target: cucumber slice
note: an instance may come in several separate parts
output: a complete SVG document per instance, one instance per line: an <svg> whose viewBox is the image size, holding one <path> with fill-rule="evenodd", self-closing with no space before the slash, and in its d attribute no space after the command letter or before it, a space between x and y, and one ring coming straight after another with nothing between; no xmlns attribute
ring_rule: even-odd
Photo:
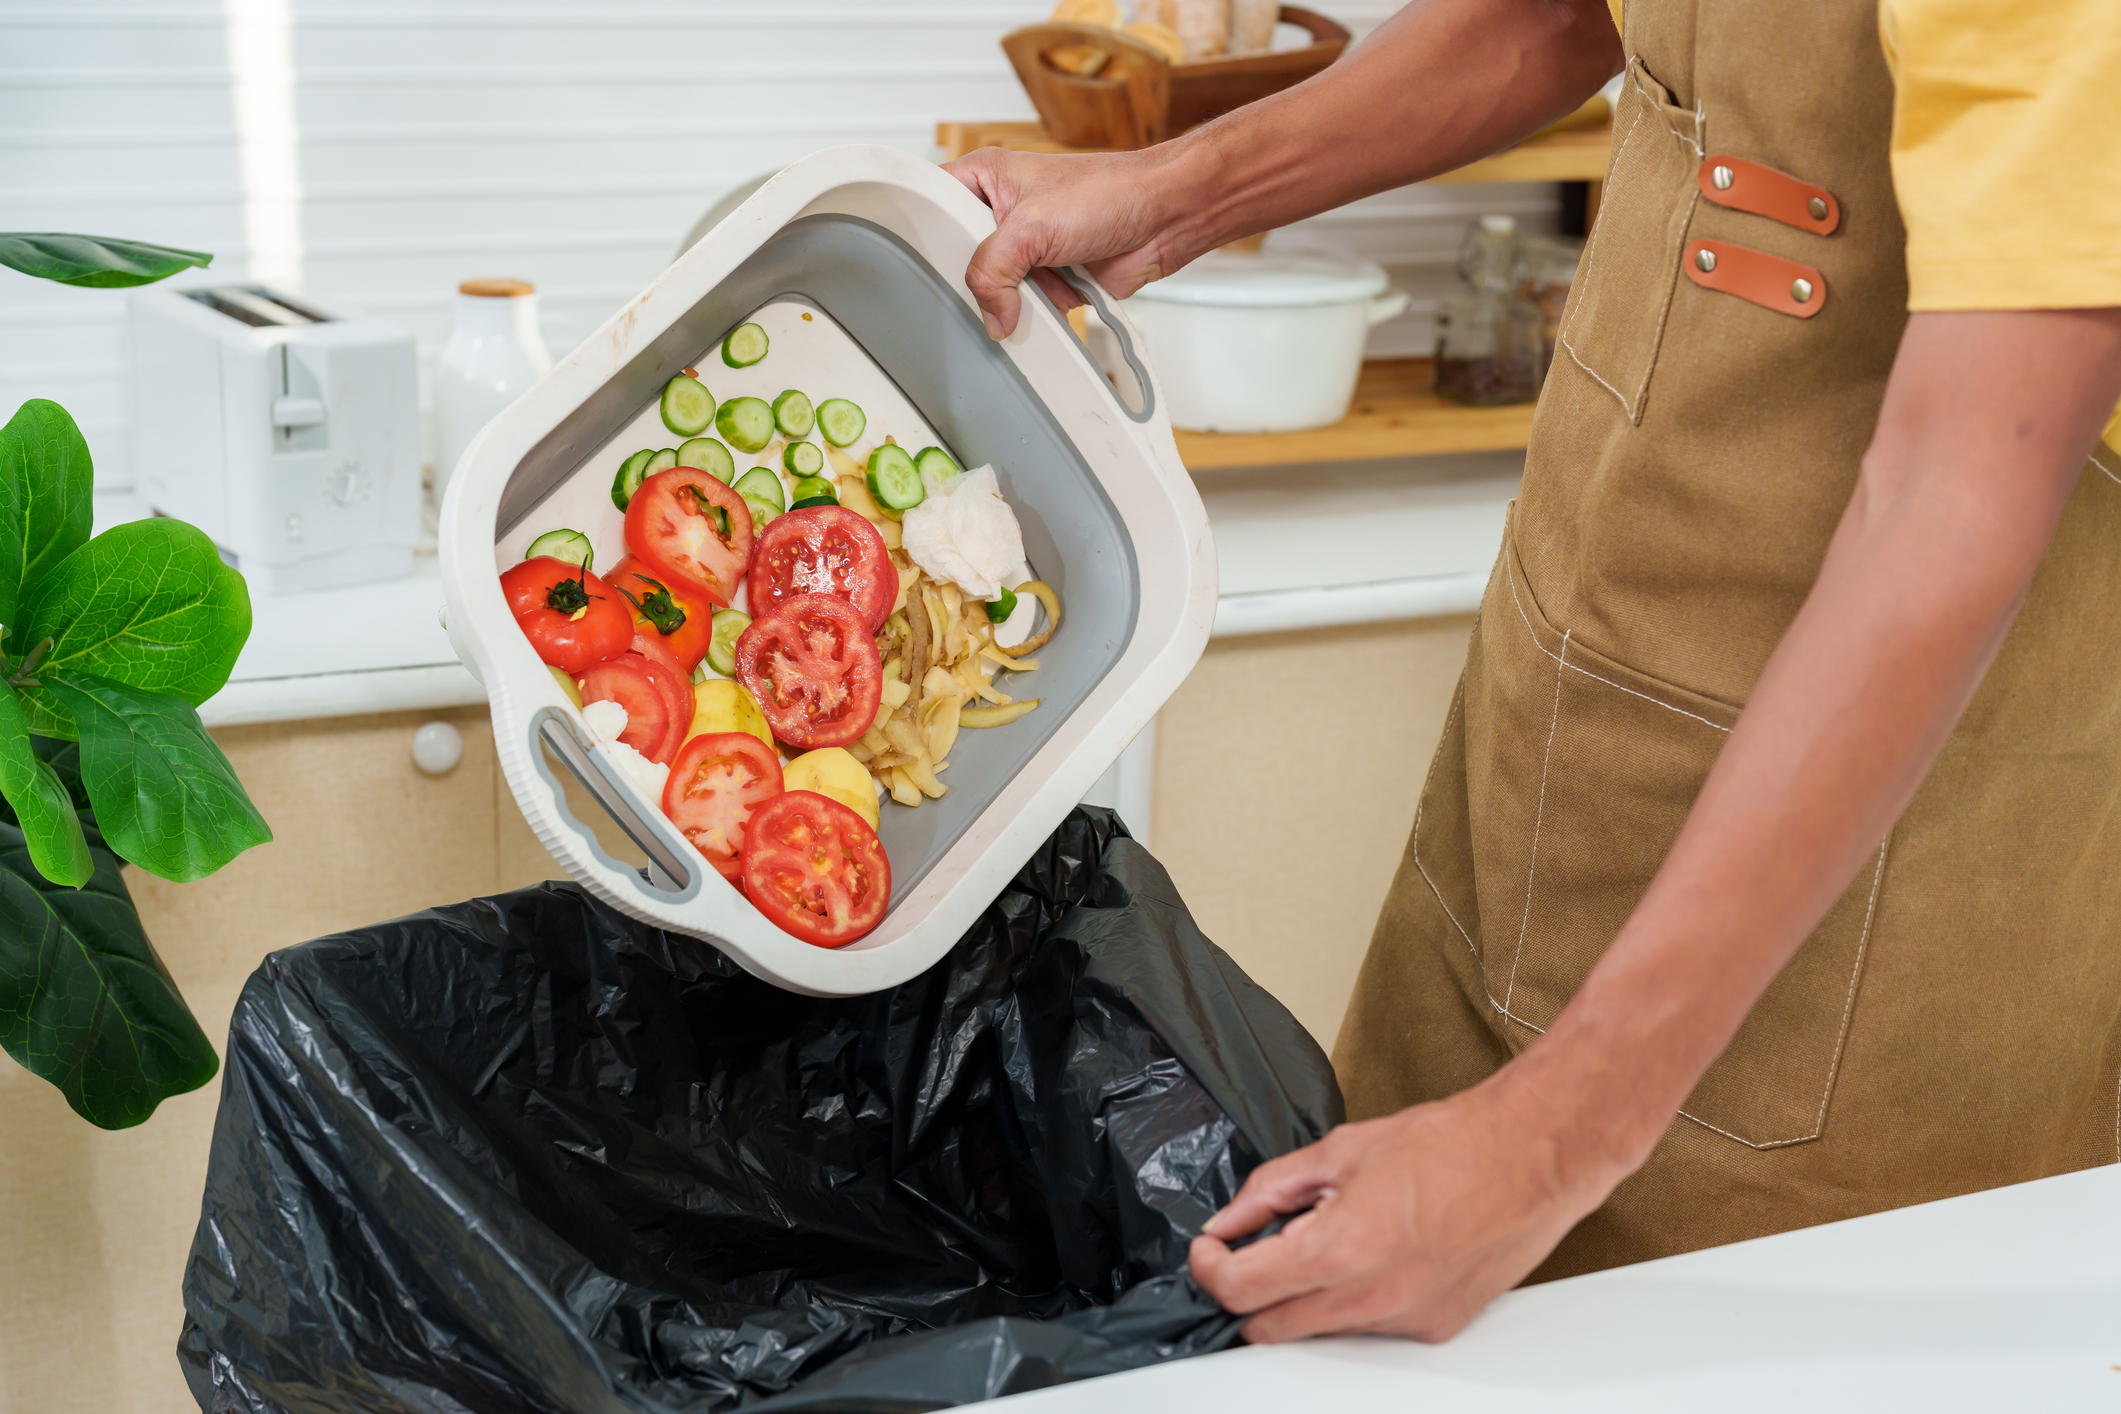
<svg viewBox="0 0 2121 1414"><path fill-rule="evenodd" d="M735 472L733 455L725 445L713 438L699 437L688 441L678 448L678 465L692 467L708 473L728 485Z"/></svg>
<svg viewBox="0 0 2121 1414"><path fill-rule="evenodd" d="M823 452L814 444L804 441L788 443L783 455L784 466L791 474L801 477L816 477L822 473L824 462Z"/></svg>
<svg viewBox="0 0 2121 1414"><path fill-rule="evenodd" d="M866 417L859 405L844 399L832 398L817 406L815 413L817 424L827 441L838 447L848 446L861 436L866 428Z"/></svg>
<svg viewBox="0 0 2121 1414"><path fill-rule="evenodd" d="M680 373L667 383L662 395L660 407L661 418L668 429L681 437L693 437L706 430L713 422L717 403L710 392L699 380Z"/></svg>
<svg viewBox="0 0 2121 1414"><path fill-rule="evenodd" d="M725 365L734 368L748 367L762 360L769 351L769 339L763 328L755 323L746 323L731 332L724 341L722 356Z"/></svg>
<svg viewBox="0 0 2121 1414"><path fill-rule="evenodd" d="M1004 585L996 599L987 602L985 611L990 622L998 624L1006 621L1014 612L1018 602L1018 596L1009 588Z"/></svg>
<svg viewBox="0 0 2121 1414"><path fill-rule="evenodd" d="M920 451L914 458L916 469L921 473L924 483L931 475L946 484L960 474L962 470L948 454L938 447L931 446Z"/></svg>
<svg viewBox="0 0 2121 1414"><path fill-rule="evenodd" d="M752 621L749 615L735 609L720 609L713 614L711 636L705 662L724 677L733 677L735 668L734 655L737 640Z"/></svg>
<svg viewBox="0 0 2121 1414"><path fill-rule="evenodd" d="M809 397L798 390L789 389L779 394L771 404L777 428L786 438L797 439L807 437L816 424L815 412Z"/></svg>
<svg viewBox="0 0 2121 1414"><path fill-rule="evenodd" d="M888 513L898 515L920 504L925 498L925 490L913 458L895 444L886 444L874 450L869 461L866 478L871 494Z"/></svg>
<svg viewBox="0 0 2121 1414"><path fill-rule="evenodd" d="M625 510L647 474L646 467L655 454L654 449L642 449L626 458L617 471L612 487L611 498L619 510Z"/></svg>
<svg viewBox="0 0 2121 1414"><path fill-rule="evenodd" d="M533 540L525 552L525 559L551 557L577 566L586 572L593 569L593 547L587 536L577 530L561 529L544 533Z"/></svg>
<svg viewBox="0 0 2121 1414"><path fill-rule="evenodd" d="M832 482L815 476L801 478L792 490L791 509L796 508L796 503L821 498L838 504L837 489Z"/></svg>
<svg viewBox="0 0 2121 1414"><path fill-rule="evenodd" d="M740 397L721 404L716 417L716 428L726 442L738 450L748 453L759 452L772 438L776 430L772 406L757 397Z"/></svg>
<svg viewBox="0 0 2121 1414"><path fill-rule="evenodd" d="M790 511L797 511L814 507L827 506L837 506L839 503L835 497L822 495L798 499L791 504Z"/></svg>
<svg viewBox="0 0 2121 1414"><path fill-rule="evenodd" d="M740 496L765 500L777 511L784 510L786 505L782 481L777 473L767 467L755 467L744 474L733 486Z"/></svg>
<svg viewBox="0 0 2121 1414"><path fill-rule="evenodd" d="M645 466L644 478L673 468L679 464L677 449L671 448L663 448L653 452Z"/></svg>

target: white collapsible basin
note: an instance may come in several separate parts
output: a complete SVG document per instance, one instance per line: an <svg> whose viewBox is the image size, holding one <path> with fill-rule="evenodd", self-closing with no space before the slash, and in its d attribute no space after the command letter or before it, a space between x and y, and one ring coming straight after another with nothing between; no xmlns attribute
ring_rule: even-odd
<svg viewBox="0 0 2121 1414"><path fill-rule="evenodd" d="M526 818L555 857L594 894L637 919L705 940L777 986L815 995L866 994L912 977L942 956L1165 702L1199 657L1213 620L1217 577L1206 519L1126 317L1083 275L1072 276L1116 335L1141 382L1140 409L1130 411L1050 304L1027 283L1024 319L1006 342L990 341L962 277L974 248L994 227L988 209L941 169L893 149L844 146L803 160L770 181L478 435L453 473L441 515L440 561L449 631L461 657L488 688L499 760ZM620 460L640 446L675 444L656 412L666 380L691 365L720 400L771 384L854 400L917 427L967 467L992 464L1022 525L1030 567L1061 594L1066 618L1035 672L1005 687L1044 705L1008 727L959 733L941 798L912 809L885 803L880 833L895 874L891 909L878 929L844 950L817 949L777 929L725 882L617 768L514 623L497 580L536 530L598 525L596 564L607 567L623 552L608 489ZM652 861L645 874L611 857L568 808L555 762L572 771ZM730 371L718 356L724 334L753 318L783 331L764 364Z"/></svg>
<svg viewBox="0 0 2121 1414"><path fill-rule="evenodd" d="M1172 424L1189 430L1235 433L1294 431L1330 425L1346 417L1356 385L1370 328L1405 311L1408 296L1388 290L1386 273L1373 262L1298 252L1268 251L1254 254L1218 250L1140 291L1124 305L1135 321L1168 400Z"/></svg>

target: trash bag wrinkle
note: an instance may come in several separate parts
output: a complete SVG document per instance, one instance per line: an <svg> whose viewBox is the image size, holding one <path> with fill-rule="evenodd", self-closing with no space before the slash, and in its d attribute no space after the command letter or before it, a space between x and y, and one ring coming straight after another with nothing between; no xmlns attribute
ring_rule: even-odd
<svg viewBox="0 0 2121 1414"><path fill-rule="evenodd" d="M1064 821L947 957L920 977L875 996L823 1000L777 991L698 941L640 925L559 882L423 913L272 954L244 988L231 1028L201 1223L187 1267L179 1358L202 1411L339 1414L339 1410L654 1414L945 1407L1223 1348L1238 1324L1194 1287L1184 1268L1189 1239L1260 1162L1320 1137L1342 1114L1328 1061L1296 1022L1199 933L1164 872L1109 812L1085 807Z"/></svg>

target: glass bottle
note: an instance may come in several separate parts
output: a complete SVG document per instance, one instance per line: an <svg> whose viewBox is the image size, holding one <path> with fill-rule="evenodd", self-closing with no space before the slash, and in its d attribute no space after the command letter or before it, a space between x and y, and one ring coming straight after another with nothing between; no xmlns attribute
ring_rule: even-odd
<svg viewBox="0 0 2121 1414"><path fill-rule="evenodd" d="M1545 317L1539 305L1521 292L1530 272L1525 245L1511 216L1487 215L1470 227L1458 253L1458 270L1467 288L1440 301L1436 317L1435 392L1474 407L1529 402L1538 396L1545 364Z"/></svg>

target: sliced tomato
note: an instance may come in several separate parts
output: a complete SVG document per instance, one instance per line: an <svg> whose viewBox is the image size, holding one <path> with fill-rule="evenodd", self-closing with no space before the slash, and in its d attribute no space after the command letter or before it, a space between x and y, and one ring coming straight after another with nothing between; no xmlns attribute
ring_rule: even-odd
<svg viewBox="0 0 2121 1414"><path fill-rule="evenodd" d="M848 745L861 737L873 723L881 700L882 674L879 654L871 632L855 607L833 596L814 594L789 599L771 614L755 619L738 640L735 655L736 678L758 703L777 739L805 749Z"/></svg>
<svg viewBox="0 0 2121 1414"><path fill-rule="evenodd" d="M689 739L678 754L664 788L662 811L724 877L740 884L745 827L755 810L783 792L783 773L776 751L746 732L707 733Z"/></svg>
<svg viewBox="0 0 2121 1414"><path fill-rule="evenodd" d="M654 630L644 632L636 630L628 654L646 660L650 679L663 699L670 732L652 755L654 759L667 763L673 759L689 731L695 708L694 694L689 671L682 669Z"/></svg>
<svg viewBox="0 0 2121 1414"><path fill-rule="evenodd" d="M603 577L630 611L634 633L654 633L688 676L705 656L712 636L712 616L718 604L703 594L663 579L635 556L626 556Z"/></svg>
<svg viewBox="0 0 2121 1414"><path fill-rule="evenodd" d="M849 807L817 793L799 790L782 793L755 810L747 823L741 876L746 895L767 919L803 941L825 948L839 948L867 934L882 920L891 896L890 863L874 831Z"/></svg>
<svg viewBox="0 0 2121 1414"><path fill-rule="evenodd" d="M673 745L669 754L663 754L672 730L671 703L666 693L657 685L655 664L643 656L629 651L614 659L592 665L577 678L584 704L611 700L625 709L629 721L618 739L648 758L668 763L676 753Z"/></svg>
<svg viewBox="0 0 2121 1414"><path fill-rule="evenodd" d="M743 579L752 554L753 530L750 513L741 496L709 473L690 467L676 467L647 478L631 498L625 514L624 539L631 554L646 563L657 578L702 595L726 608ZM726 532L719 523L726 517Z"/></svg>
<svg viewBox="0 0 2121 1414"><path fill-rule="evenodd" d="M500 577L501 586L515 619L543 661L573 675L626 651L633 633L631 607L602 580L563 560L540 556L509 567Z"/></svg>
<svg viewBox="0 0 2121 1414"><path fill-rule="evenodd" d="M842 506L814 506L774 518L759 537L748 578L750 610L755 617L764 616L792 598L807 594L827 594L853 604L873 634L883 627L897 598L898 578L881 535L865 517Z"/></svg>

